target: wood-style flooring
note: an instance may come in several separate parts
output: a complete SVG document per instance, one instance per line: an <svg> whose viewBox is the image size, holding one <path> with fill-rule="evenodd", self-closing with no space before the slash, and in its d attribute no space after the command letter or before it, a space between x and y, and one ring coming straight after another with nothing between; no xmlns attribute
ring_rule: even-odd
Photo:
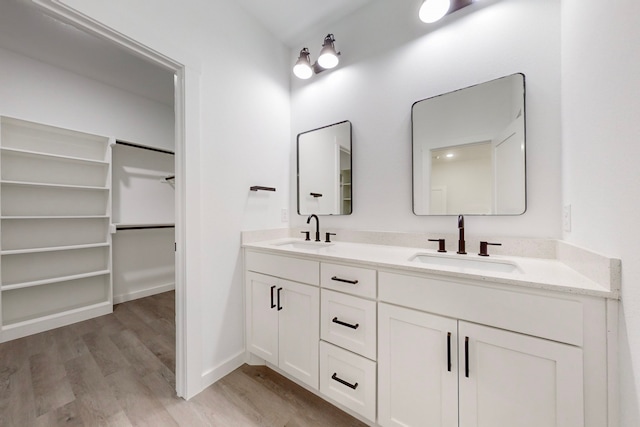
<svg viewBox="0 0 640 427"><path fill-rule="evenodd" d="M266 367L242 366L189 401L175 397L175 327L174 292L165 293L116 305L112 314L42 333L0 344L0 427L80 426L183 426L194 427L203 426L246 427L359 426L365 425Z"/></svg>

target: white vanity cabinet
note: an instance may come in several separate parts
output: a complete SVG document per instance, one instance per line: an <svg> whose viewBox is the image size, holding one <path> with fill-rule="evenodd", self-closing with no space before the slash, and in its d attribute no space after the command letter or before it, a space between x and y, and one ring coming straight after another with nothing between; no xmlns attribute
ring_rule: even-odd
<svg viewBox="0 0 640 427"><path fill-rule="evenodd" d="M250 352L281 369L293 377L316 389L318 388L319 327L319 305L318 266L317 262L254 252L246 252L246 303L247 318L246 327L247 347ZM291 277L306 281L306 284L286 279ZM284 277L275 277L268 274L278 274ZM259 271L267 274L254 272Z"/></svg>
<svg viewBox="0 0 640 427"><path fill-rule="evenodd" d="M582 385L582 352L580 348L524 335L381 303L379 309L379 424L383 426L516 426L528 427L551 426L583 426Z"/></svg>
<svg viewBox="0 0 640 427"><path fill-rule="evenodd" d="M538 292L520 292L440 279L436 276L427 277L379 272L378 353L378 423L383 426L514 426L533 427L546 426L569 427L606 425L606 400L592 398L603 390L598 388L606 381L606 345L596 346L584 342L583 327L592 319L601 317L603 304L570 296L556 296ZM587 401L595 401L594 408L584 408ZM585 372L589 377L588 388L584 385ZM604 331L599 329L590 332L597 334ZM589 355L584 349L588 345Z"/></svg>
<svg viewBox="0 0 640 427"><path fill-rule="evenodd" d="M613 427L618 426L616 408L616 336L617 302L615 294L606 294L589 281L580 287L585 278L552 262L517 260L524 270L506 279L500 275L471 274L406 265L412 249L363 246L361 253L355 244L296 252L274 250L274 242L245 248L247 311L247 351L278 367L290 377L318 388L321 396L373 426L394 427ZM551 274L559 277L554 283L545 282Z"/></svg>

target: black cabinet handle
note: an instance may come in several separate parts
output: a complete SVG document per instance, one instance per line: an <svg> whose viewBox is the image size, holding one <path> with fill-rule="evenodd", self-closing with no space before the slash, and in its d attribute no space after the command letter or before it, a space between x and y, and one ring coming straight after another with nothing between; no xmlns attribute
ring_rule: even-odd
<svg viewBox="0 0 640 427"><path fill-rule="evenodd" d="M340 325L345 326L349 328L356 329L359 327L359 324L355 324L355 325L343 322L337 319L339 318L335 317L332 320L332 322Z"/></svg>
<svg viewBox="0 0 640 427"><path fill-rule="evenodd" d="M272 309L276 307L276 306L274 302L274 289L276 288L275 284L274 286L271 286L271 296L270 294L271 300L271 307Z"/></svg>
<svg viewBox="0 0 640 427"><path fill-rule="evenodd" d="M452 367L451 354L451 333L449 332L447 336L447 362L448 372L451 372Z"/></svg>
<svg viewBox="0 0 640 427"><path fill-rule="evenodd" d="M334 373L331 378L336 381L354 390L358 387L358 383L352 384L348 383L348 382L337 377L337 373Z"/></svg>
<svg viewBox="0 0 640 427"><path fill-rule="evenodd" d="M337 281L352 284L357 284L358 282L358 280L351 280L339 278L337 276L333 276L330 280Z"/></svg>
<svg viewBox="0 0 640 427"><path fill-rule="evenodd" d="M465 337L465 377L469 378L469 337Z"/></svg>
<svg viewBox="0 0 640 427"><path fill-rule="evenodd" d="M281 292L283 288L281 287L277 289L277 309L278 311L282 310L283 307L281 305Z"/></svg>

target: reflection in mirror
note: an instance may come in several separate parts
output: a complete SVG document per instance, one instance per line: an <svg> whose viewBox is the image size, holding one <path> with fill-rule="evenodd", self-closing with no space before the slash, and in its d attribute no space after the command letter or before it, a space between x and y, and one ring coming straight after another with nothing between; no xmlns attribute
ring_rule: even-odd
<svg viewBox="0 0 640 427"><path fill-rule="evenodd" d="M413 180L413 210L416 215L516 215L524 213L526 206L525 159L525 94L523 74L515 74L417 102L412 106Z"/></svg>
<svg viewBox="0 0 640 427"><path fill-rule="evenodd" d="M352 213L352 193L351 178L352 167L351 152L352 148L351 139L351 124L348 120L328 126L301 133L297 136L298 214L303 215L317 214L322 215L347 215Z"/></svg>

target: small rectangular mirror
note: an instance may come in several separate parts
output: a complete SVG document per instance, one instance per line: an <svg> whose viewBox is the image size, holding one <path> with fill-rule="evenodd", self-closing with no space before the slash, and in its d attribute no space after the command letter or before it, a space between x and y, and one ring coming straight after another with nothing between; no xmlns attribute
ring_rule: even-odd
<svg viewBox="0 0 640 427"><path fill-rule="evenodd" d="M315 214L320 215L348 215L352 213L352 137L351 124L348 120L298 134L297 139L297 164L298 214L303 215Z"/></svg>
<svg viewBox="0 0 640 427"><path fill-rule="evenodd" d="M416 215L519 215L526 211L525 131L525 83L523 74L514 74L505 77L416 102L412 108L413 178L413 210Z"/></svg>

